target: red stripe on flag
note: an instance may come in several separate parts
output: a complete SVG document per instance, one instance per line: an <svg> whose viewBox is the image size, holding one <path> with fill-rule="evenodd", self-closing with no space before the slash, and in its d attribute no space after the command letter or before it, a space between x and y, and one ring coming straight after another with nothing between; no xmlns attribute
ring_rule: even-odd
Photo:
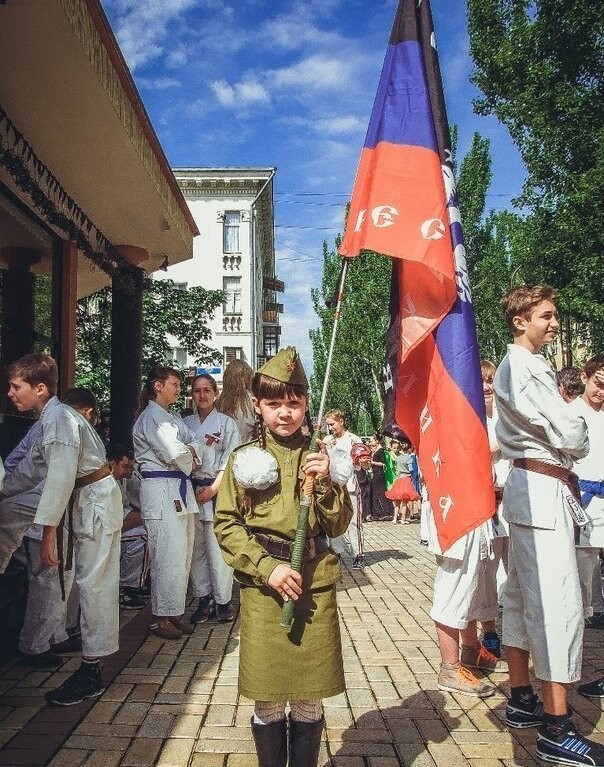
<svg viewBox="0 0 604 767"><path fill-rule="evenodd" d="M401 362L398 372L398 387L395 413L397 422L414 445L429 494L441 548L444 552L460 537L491 517L495 510L491 463L488 449L481 450L486 441L485 426L446 370L431 334Z"/></svg>

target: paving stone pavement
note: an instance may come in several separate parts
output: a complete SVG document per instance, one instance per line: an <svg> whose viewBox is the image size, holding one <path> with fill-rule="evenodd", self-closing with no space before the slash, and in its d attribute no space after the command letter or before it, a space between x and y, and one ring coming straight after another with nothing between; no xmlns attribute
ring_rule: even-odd
<svg viewBox="0 0 604 767"><path fill-rule="evenodd" d="M482 701L438 691L436 684L439 656L429 612L435 566L433 557L419 543L419 526L370 521L365 526L368 567L362 572L351 570L349 560L338 595L347 684L347 693L324 701L326 726L319 764L323 767L505 767L534 765L535 731L511 732L501 723L508 683L505 673L490 676L498 687L497 695ZM75 656L54 673L33 671L12 662L0 667L0 765L70 767L257 767L249 723L254 704L237 694L238 624L200 624L191 636L172 642L146 636L147 613L123 613L126 661L113 661L114 679L98 702L62 709L44 706L43 692L60 684L79 663ZM573 692L570 696L580 730L604 743L604 716L600 701L590 701ZM604 669L604 645L602 632L588 630L585 643L584 679L591 679ZM50 756L36 763L35 749L43 745Z"/></svg>

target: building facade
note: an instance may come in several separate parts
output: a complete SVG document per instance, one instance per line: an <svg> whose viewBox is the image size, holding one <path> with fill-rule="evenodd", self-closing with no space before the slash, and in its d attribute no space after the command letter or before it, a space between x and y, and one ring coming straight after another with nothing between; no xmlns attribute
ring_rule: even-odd
<svg viewBox="0 0 604 767"><path fill-rule="evenodd" d="M225 296L222 307L215 313L210 326L213 338L208 344L217 351L216 364L202 366L221 383L224 367L234 358L244 359L254 370L279 349L280 328L279 315L284 309L278 298L285 286L275 276L273 184L276 168L176 168L174 173L201 235L194 241L193 260L168 267L165 276L188 287L200 285L207 289L222 290ZM174 347L174 362L181 367L198 368L182 349Z"/></svg>

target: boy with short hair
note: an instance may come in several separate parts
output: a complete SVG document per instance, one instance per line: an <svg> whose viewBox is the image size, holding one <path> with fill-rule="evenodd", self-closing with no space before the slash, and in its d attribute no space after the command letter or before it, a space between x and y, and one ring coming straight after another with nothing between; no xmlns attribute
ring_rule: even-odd
<svg viewBox="0 0 604 767"><path fill-rule="evenodd" d="M9 397L20 412L32 410L39 415L42 434L29 455L32 478L46 470L46 483L33 521L44 526L40 558L47 566L60 566L57 556L57 530L68 507L67 517L74 536L75 580L79 589L81 612L82 646L82 664L58 689L46 693L45 699L56 705L73 705L85 699L99 696L104 690L101 678L99 658L116 652L118 648L119 616L118 596L119 582L119 532L122 524L121 493L106 461L103 444L85 416L92 417L96 410L96 399L88 389L72 389L65 397L71 406L62 403L52 394L56 389L56 365L50 356L42 354L28 354L8 366ZM54 368L54 388L46 383Z"/></svg>
<svg viewBox="0 0 604 767"><path fill-rule="evenodd" d="M503 457L512 461L512 468L505 485L502 512L509 525L509 562L508 577L503 594L503 640L510 673L511 697L506 708L506 722L513 728L538 727L537 755L547 761L560 761L566 764L604 767L604 746L580 736L569 716L566 686L580 679L583 631L583 615L574 541L573 512L577 517L576 478L571 471L573 461L587 455L589 444L585 421L568 408L559 394L554 374L540 351L544 345L553 341L559 326L552 288L545 286L519 286L505 293L500 303L514 339L495 376L494 389L499 416L496 433ZM529 654L532 658L535 674L542 684L542 704L531 686L528 670Z"/></svg>
<svg viewBox="0 0 604 767"><path fill-rule="evenodd" d="M572 402L584 392L584 385L581 379L582 372L580 368L573 366L565 366L555 373L558 390L564 401L568 403Z"/></svg>

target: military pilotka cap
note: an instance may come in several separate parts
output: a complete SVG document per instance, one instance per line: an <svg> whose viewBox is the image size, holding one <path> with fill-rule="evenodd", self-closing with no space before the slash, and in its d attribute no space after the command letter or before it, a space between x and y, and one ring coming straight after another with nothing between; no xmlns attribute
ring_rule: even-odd
<svg viewBox="0 0 604 767"><path fill-rule="evenodd" d="M282 349L258 370L259 373L285 384L297 386L302 386L308 388L308 383L306 375L298 354L295 348L290 346Z"/></svg>

